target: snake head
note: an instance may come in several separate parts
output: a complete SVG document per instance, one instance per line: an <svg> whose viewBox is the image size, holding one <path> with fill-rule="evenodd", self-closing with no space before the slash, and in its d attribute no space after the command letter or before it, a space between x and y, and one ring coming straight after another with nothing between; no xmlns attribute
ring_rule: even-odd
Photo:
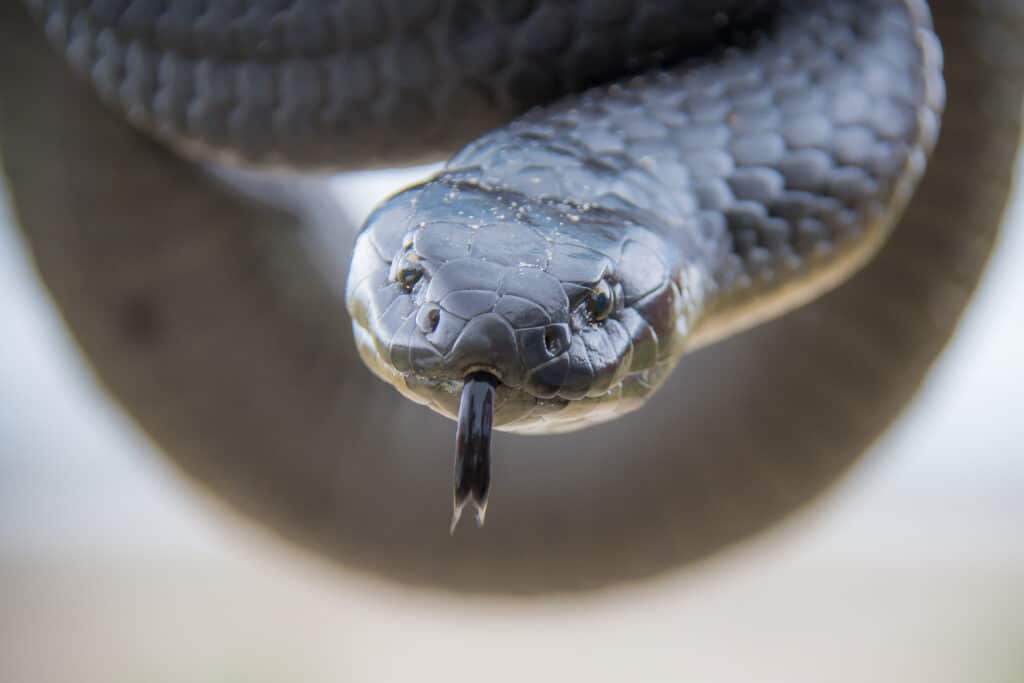
<svg viewBox="0 0 1024 683"><path fill-rule="evenodd" d="M358 239L347 286L347 301L359 350L368 367L408 397L454 418L465 376L482 370L499 379L493 422L497 428L529 432L565 431L612 418L639 406L669 372L679 356L691 316L671 247L661 232L612 210L574 206L459 183L443 176L391 197L368 220Z"/></svg>

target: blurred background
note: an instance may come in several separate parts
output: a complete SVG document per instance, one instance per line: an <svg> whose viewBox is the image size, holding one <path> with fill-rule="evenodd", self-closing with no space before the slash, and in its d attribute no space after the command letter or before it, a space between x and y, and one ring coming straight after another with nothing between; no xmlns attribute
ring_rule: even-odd
<svg viewBox="0 0 1024 683"><path fill-rule="evenodd" d="M994 258L959 331L908 411L832 493L771 531L699 563L657 578L587 593L533 598L470 596L413 588L322 563L250 524L186 482L102 392L53 309L12 220L6 196L0 195L0 618L0 682L150 682L439 680L465 677L491 680L680 681L1024 681L1024 388L1024 198L1019 188ZM356 220L409 178L379 172L340 179L336 190Z"/></svg>

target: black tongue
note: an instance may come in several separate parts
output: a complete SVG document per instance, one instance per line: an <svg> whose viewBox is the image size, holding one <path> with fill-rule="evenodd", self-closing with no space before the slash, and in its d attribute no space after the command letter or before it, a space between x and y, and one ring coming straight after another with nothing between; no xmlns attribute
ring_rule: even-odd
<svg viewBox="0 0 1024 683"><path fill-rule="evenodd" d="M474 507L477 527L483 526L490 482L490 446L495 388L497 381L493 375L485 372L475 372L466 377L460 401L456 442L456 454L454 470L454 506L450 532L454 533L465 506L469 503Z"/></svg>

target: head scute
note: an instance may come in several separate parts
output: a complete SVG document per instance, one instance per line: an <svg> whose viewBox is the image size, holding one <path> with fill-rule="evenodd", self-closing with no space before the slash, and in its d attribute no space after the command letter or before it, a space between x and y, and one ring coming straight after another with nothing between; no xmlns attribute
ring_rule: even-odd
<svg viewBox="0 0 1024 683"><path fill-rule="evenodd" d="M656 387L672 357L676 287L672 287L664 232L642 214L533 198L508 189L502 191L443 176L394 196L372 216L358 239L348 299L362 354L374 371L411 398L451 417L457 417L462 384L469 373L484 372L499 380L495 387L494 427L520 431L557 431L579 428L635 408Z"/></svg>

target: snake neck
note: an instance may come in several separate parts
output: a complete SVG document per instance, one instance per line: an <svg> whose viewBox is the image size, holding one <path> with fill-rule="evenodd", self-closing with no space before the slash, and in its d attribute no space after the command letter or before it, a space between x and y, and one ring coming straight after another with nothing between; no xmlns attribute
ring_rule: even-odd
<svg viewBox="0 0 1024 683"><path fill-rule="evenodd" d="M526 116L468 146L448 163L447 172L483 186L517 192L535 199L569 201L582 209L599 206L645 224L663 237L693 314L687 332L686 348L702 346L790 310L836 286L871 258L887 237L919 179L938 130L944 96L941 53L925 3L914 0L845 1L825 3L783 2L773 29L753 39L750 49L728 51L711 60L592 90Z"/></svg>

